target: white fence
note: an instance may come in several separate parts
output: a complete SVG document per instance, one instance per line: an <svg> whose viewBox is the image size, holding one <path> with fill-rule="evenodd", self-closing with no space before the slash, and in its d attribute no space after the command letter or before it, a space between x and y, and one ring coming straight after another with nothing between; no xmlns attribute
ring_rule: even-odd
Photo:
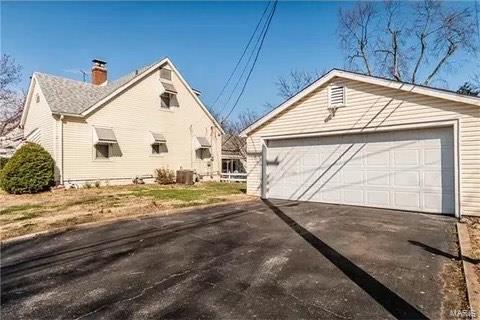
<svg viewBox="0 0 480 320"><path fill-rule="evenodd" d="M219 179L223 182L246 182L247 180L247 173L221 173L221 179Z"/></svg>

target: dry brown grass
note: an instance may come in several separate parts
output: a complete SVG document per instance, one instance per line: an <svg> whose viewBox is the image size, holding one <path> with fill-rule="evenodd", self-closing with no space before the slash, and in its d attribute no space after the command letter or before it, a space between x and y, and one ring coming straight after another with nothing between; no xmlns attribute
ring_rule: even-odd
<svg viewBox="0 0 480 320"><path fill-rule="evenodd" d="M28 195L11 195L0 191L0 239L4 239L63 227L68 227L89 222L95 222L154 213L159 214L171 213L173 209L231 201L238 201L250 199L244 192L245 184L229 184L212 182L191 186L180 186L140 185L118 186L64 190L60 189L45 193Z"/></svg>
<svg viewBox="0 0 480 320"><path fill-rule="evenodd" d="M480 218L478 217L470 217L466 219L468 228L469 236L470 237L473 254L472 259L476 260L480 260ZM477 277L477 281L479 281L480 283L480 264L476 264L475 267Z"/></svg>

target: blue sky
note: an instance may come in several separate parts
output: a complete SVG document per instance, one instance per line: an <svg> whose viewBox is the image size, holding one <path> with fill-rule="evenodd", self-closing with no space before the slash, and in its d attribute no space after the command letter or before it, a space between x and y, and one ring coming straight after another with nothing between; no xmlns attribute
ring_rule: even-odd
<svg viewBox="0 0 480 320"><path fill-rule="evenodd" d="M35 71L44 72L81 80L80 68L89 72L93 57L105 59L108 63L109 78L113 79L165 56L169 56L190 84L201 91L204 103L211 104L221 89L265 7L266 2L38 2L1 2L1 52L12 55L24 68L24 80L21 85L27 88L30 74ZM256 68L234 115L249 107L263 114L266 101L275 104L280 102L275 85L278 76L286 75L291 69L308 70L325 70L334 67L345 67L336 33L337 12L340 6L347 7L352 3L344 2L286 2L280 1ZM450 87L455 89L469 77L472 68L463 67L460 72L448 78Z"/></svg>

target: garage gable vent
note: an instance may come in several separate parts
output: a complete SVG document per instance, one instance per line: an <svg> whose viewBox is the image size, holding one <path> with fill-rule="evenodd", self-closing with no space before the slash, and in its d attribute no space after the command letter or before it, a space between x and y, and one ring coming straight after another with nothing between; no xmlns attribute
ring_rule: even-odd
<svg viewBox="0 0 480 320"><path fill-rule="evenodd" d="M346 104L345 97L345 87L343 86L333 85L330 87L329 96L329 106L343 106Z"/></svg>

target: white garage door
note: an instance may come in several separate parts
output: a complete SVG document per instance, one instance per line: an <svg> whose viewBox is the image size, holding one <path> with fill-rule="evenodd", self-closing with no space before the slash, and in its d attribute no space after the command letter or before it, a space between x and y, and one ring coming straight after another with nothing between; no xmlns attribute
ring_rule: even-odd
<svg viewBox="0 0 480 320"><path fill-rule="evenodd" d="M450 214L454 213L454 165L453 136L451 127L430 129L322 137L269 140L267 146L266 196L270 198L357 205Z"/></svg>

